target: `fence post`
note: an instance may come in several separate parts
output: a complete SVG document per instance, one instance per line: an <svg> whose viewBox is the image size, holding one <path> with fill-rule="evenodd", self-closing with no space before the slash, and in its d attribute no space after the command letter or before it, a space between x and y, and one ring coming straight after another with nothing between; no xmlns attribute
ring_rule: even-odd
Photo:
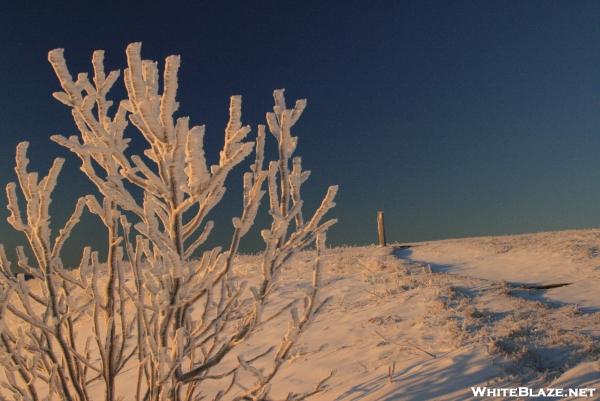
<svg viewBox="0 0 600 401"><path fill-rule="evenodd" d="M383 247L387 246L386 242L385 231L384 216L384 212L382 211L378 211L377 214L378 236L379 242L379 246Z"/></svg>

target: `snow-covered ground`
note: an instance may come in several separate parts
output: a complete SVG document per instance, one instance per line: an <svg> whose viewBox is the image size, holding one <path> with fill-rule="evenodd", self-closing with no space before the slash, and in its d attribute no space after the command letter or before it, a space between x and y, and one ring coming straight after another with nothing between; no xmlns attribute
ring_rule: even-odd
<svg viewBox="0 0 600 401"><path fill-rule="evenodd" d="M327 274L329 284L323 291L336 300L317 320L305 338L306 354L290 366L281 387L304 384L326 374L329 369L337 369L328 390L313 398L320 400L474 400L470 386L549 388L597 388L595 399L600 399L600 248L600 230L580 230L509 236L460 239L396 245L385 249L375 247L339 248L330 250ZM542 287L568 283L568 285L547 289ZM297 268L302 269L302 257L298 259ZM308 254L303 256L305 264L311 260Z"/></svg>
<svg viewBox="0 0 600 401"><path fill-rule="evenodd" d="M335 371L325 390L310 399L322 401L427 400L473 400L471 386L506 387L528 386L534 389L552 387L582 387L599 389L593 399L600 398L600 230L581 230L511 236L460 239L378 247L343 247L327 250L322 297L333 296L332 300L302 338L295 359L283 369L273 385L273 394L284 399L289 392L308 391L331 372ZM308 286L315 253L305 252L296 257L290 269L283 275L270 307L274 311L298 297ZM280 316L272 325L264 326L239 350L246 356L256 355L278 342L287 327L289 316ZM257 265L255 256L243 256L237 262L236 272L240 277L252 280ZM127 399L136 369L132 367L119 378L120 392Z"/></svg>

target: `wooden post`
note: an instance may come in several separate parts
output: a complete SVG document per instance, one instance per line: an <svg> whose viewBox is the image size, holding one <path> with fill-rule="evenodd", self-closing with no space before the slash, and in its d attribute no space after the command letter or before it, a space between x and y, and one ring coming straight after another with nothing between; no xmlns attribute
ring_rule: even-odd
<svg viewBox="0 0 600 401"><path fill-rule="evenodd" d="M385 227L384 220L384 212L382 211L378 211L377 214L378 236L379 242L379 246L384 247L386 247Z"/></svg>

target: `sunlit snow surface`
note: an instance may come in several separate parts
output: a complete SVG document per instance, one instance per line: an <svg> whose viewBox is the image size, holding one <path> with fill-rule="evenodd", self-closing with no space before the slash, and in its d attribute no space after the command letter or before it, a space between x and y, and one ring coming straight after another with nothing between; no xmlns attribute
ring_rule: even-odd
<svg viewBox="0 0 600 401"><path fill-rule="evenodd" d="M300 342L296 358L283 369L273 384L273 395L283 398L290 392L308 391L333 370L337 371L325 390L311 399L326 401L377 400L472 400L471 386L512 387L526 385L532 387L600 387L600 230L582 230L510 236L461 239L378 247L340 247L327 251L322 297L333 296L333 300L323 311ZM314 253L305 252L298 255L282 278L269 310L277 310L308 288ZM290 317L283 315L273 325L261 328L239 351L247 355L254 355L280 340ZM256 273L258 257L242 256L237 259L236 273L240 279L252 280ZM133 366L118 379L119 393L128 398L131 394L136 370ZM562 284L572 284L550 289L532 289L527 286Z"/></svg>

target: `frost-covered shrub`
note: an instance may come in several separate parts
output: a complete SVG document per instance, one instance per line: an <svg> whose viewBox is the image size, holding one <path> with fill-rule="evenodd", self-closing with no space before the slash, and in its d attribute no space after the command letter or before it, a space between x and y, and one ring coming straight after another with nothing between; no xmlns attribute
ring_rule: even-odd
<svg viewBox="0 0 600 401"><path fill-rule="evenodd" d="M286 105L283 90L274 91L275 107L266 117L268 129L278 143L279 159L265 164L266 126L259 125L255 142L246 140L251 129L241 123L241 96L231 97L225 140L216 165L207 166L203 145L205 126L190 126L188 117L173 117L178 108L177 99L179 56L167 56L161 85L157 63L140 58L141 43L127 46L127 66L123 75L128 97L114 105L106 96L120 76L120 71L104 72L104 51L93 52L93 78L82 72L73 80L60 48L50 51L49 60L63 89L53 96L69 108L80 135L67 138L56 134L51 138L81 159L81 169L96 187L100 196L81 196L65 226L53 235L48 206L64 160L56 159L47 176L40 180L37 172L28 172L27 143L18 144L15 169L19 184L7 184L9 223L26 237L29 250L19 247L15 268L0 245L0 362L3 366L2 393L18 400L114 400L118 397L135 400L197 400L201 399L268 400L271 380L291 355L295 342L325 302L319 300L320 255L325 246L325 232L336 220L322 221L331 207L338 187L330 187L317 211L308 219L302 213L301 186L309 176L294 153L298 141L291 131L307 104L300 99L291 110ZM292 319L280 343L248 356L239 349L258 328L271 322L265 311L278 276L295 253L316 243L317 253L311 287L300 309L292 302L279 312L289 309ZM234 232L229 245L208 250L204 245L214 224L206 218L223 197L227 175L253 152L255 159L243 177L243 210L233 220ZM253 224L263 197L267 194L272 225L260 232L266 246L260 257L260 274L250 285L234 278L233 266L240 242ZM108 246L105 261L89 247L84 248L79 268L67 270L60 259L63 246L85 209L97 216L105 228ZM142 155L129 155L125 131L130 122L148 144ZM120 383L123 372L134 370L136 383ZM225 359L234 355L238 362L224 366ZM289 394L289 400L304 398L307 394ZM33 276L29 282L16 270Z"/></svg>

